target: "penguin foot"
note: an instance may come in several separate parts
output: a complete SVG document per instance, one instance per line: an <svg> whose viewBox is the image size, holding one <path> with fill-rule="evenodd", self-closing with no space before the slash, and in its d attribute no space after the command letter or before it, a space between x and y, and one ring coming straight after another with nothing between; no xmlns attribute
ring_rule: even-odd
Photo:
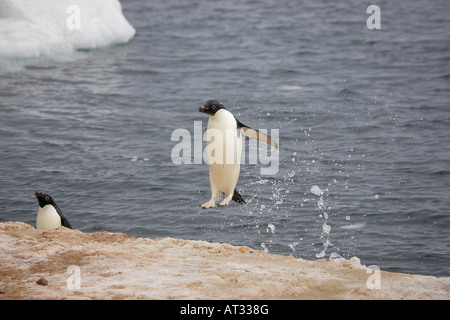
<svg viewBox="0 0 450 320"><path fill-rule="evenodd" d="M205 209L214 208L215 206L215 201L213 200L211 200L199 206L202 208Z"/></svg>
<svg viewBox="0 0 450 320"><path fill-rule="evenodd" d="M218 206L220 207L227 206L230 202L232 198L232 195L229 196L228 196L221 202L220 202Z"/></svg>

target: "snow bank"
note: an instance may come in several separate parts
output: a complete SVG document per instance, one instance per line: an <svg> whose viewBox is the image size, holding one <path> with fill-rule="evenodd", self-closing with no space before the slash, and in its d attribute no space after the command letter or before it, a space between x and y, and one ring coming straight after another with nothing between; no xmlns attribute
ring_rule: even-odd
<svg viewBox="0 0 450 320"><path fill-rule="evenodd" d="M157 239L131 237L125 234L104 232L86 233L65 228L49 231L39 231L29 225L19 222L0 223L0 293L0 299L449 299L450 279L427 276L400 274L381 271L379 275L380 284L379 289L369 289L368 280L375 275L355 258L348 260L343 259L308 261L225 244L167 238Z"/></svg>

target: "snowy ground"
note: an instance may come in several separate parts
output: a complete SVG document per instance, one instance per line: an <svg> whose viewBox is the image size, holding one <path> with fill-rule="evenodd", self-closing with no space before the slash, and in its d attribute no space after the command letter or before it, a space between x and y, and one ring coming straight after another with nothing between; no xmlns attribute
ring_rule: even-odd
<svg viewBox="0 0 450 320"><path fill-rule="evenodd" d="M238 247L226 244L168 238L156 239L132 237L122 233L99 232L87 233L62 227L57 230L42 232L27 224L20 222L0 223L0 299L450 299L450 278L445 278L374 271L362 266L357 258L310 261L266 253L246 247Z"/></svg>

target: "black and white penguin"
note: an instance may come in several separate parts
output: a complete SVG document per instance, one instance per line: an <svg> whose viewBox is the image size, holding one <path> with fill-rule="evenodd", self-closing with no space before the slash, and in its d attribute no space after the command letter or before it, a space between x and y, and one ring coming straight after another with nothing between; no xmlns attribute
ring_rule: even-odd
<svg viewBox="0 0 450 320"><path fill-rule="evenodd" d="M246 203L241 195L237 192L236 185L239 177L242 152L243 136L247 138L256 139L269 145L274 148L278 148L277 144L268 136L243 124L217 100L209 100L197 110L209 115L209 119L206 134L207 145L206 149L209 163L209 174L211 190L211 199L199 207L206 209L215 207L217 201L224 193L225 197L219 204L219 206L227 206L232 199L241 205Z"/></svg>
<svg viewBox="0 0 450 320"><path fill-rule="evenodd" d="M36 229L41 230L49 230L56 229L62 226L72 229L71 225L53 199L50 195L38 192L34 192L39 204L39 208L36 220Z"/></svg>

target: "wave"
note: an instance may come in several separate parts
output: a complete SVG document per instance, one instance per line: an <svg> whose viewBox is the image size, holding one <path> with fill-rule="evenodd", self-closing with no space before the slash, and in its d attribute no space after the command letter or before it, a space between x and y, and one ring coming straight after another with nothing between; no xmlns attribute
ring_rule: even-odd
<svg viewBox="0 0 450 320"><path fill-rule="evenodd" d="M46 57L56 57L62 54L70 54L78 50L88 50L111 45L128 42L135 35L135 30L129 23L123 15L121 5L118 0L98 0L94 1L82 0L0 0L0 60L8 59Z"/></svg>
<svg viewBox="0 0 450 320"><path fill-rule="evenodd" d="M339 228L343 229L360 229L365 227L365 223L363 222L359 223L358 223L342 226Z"/></svg>

